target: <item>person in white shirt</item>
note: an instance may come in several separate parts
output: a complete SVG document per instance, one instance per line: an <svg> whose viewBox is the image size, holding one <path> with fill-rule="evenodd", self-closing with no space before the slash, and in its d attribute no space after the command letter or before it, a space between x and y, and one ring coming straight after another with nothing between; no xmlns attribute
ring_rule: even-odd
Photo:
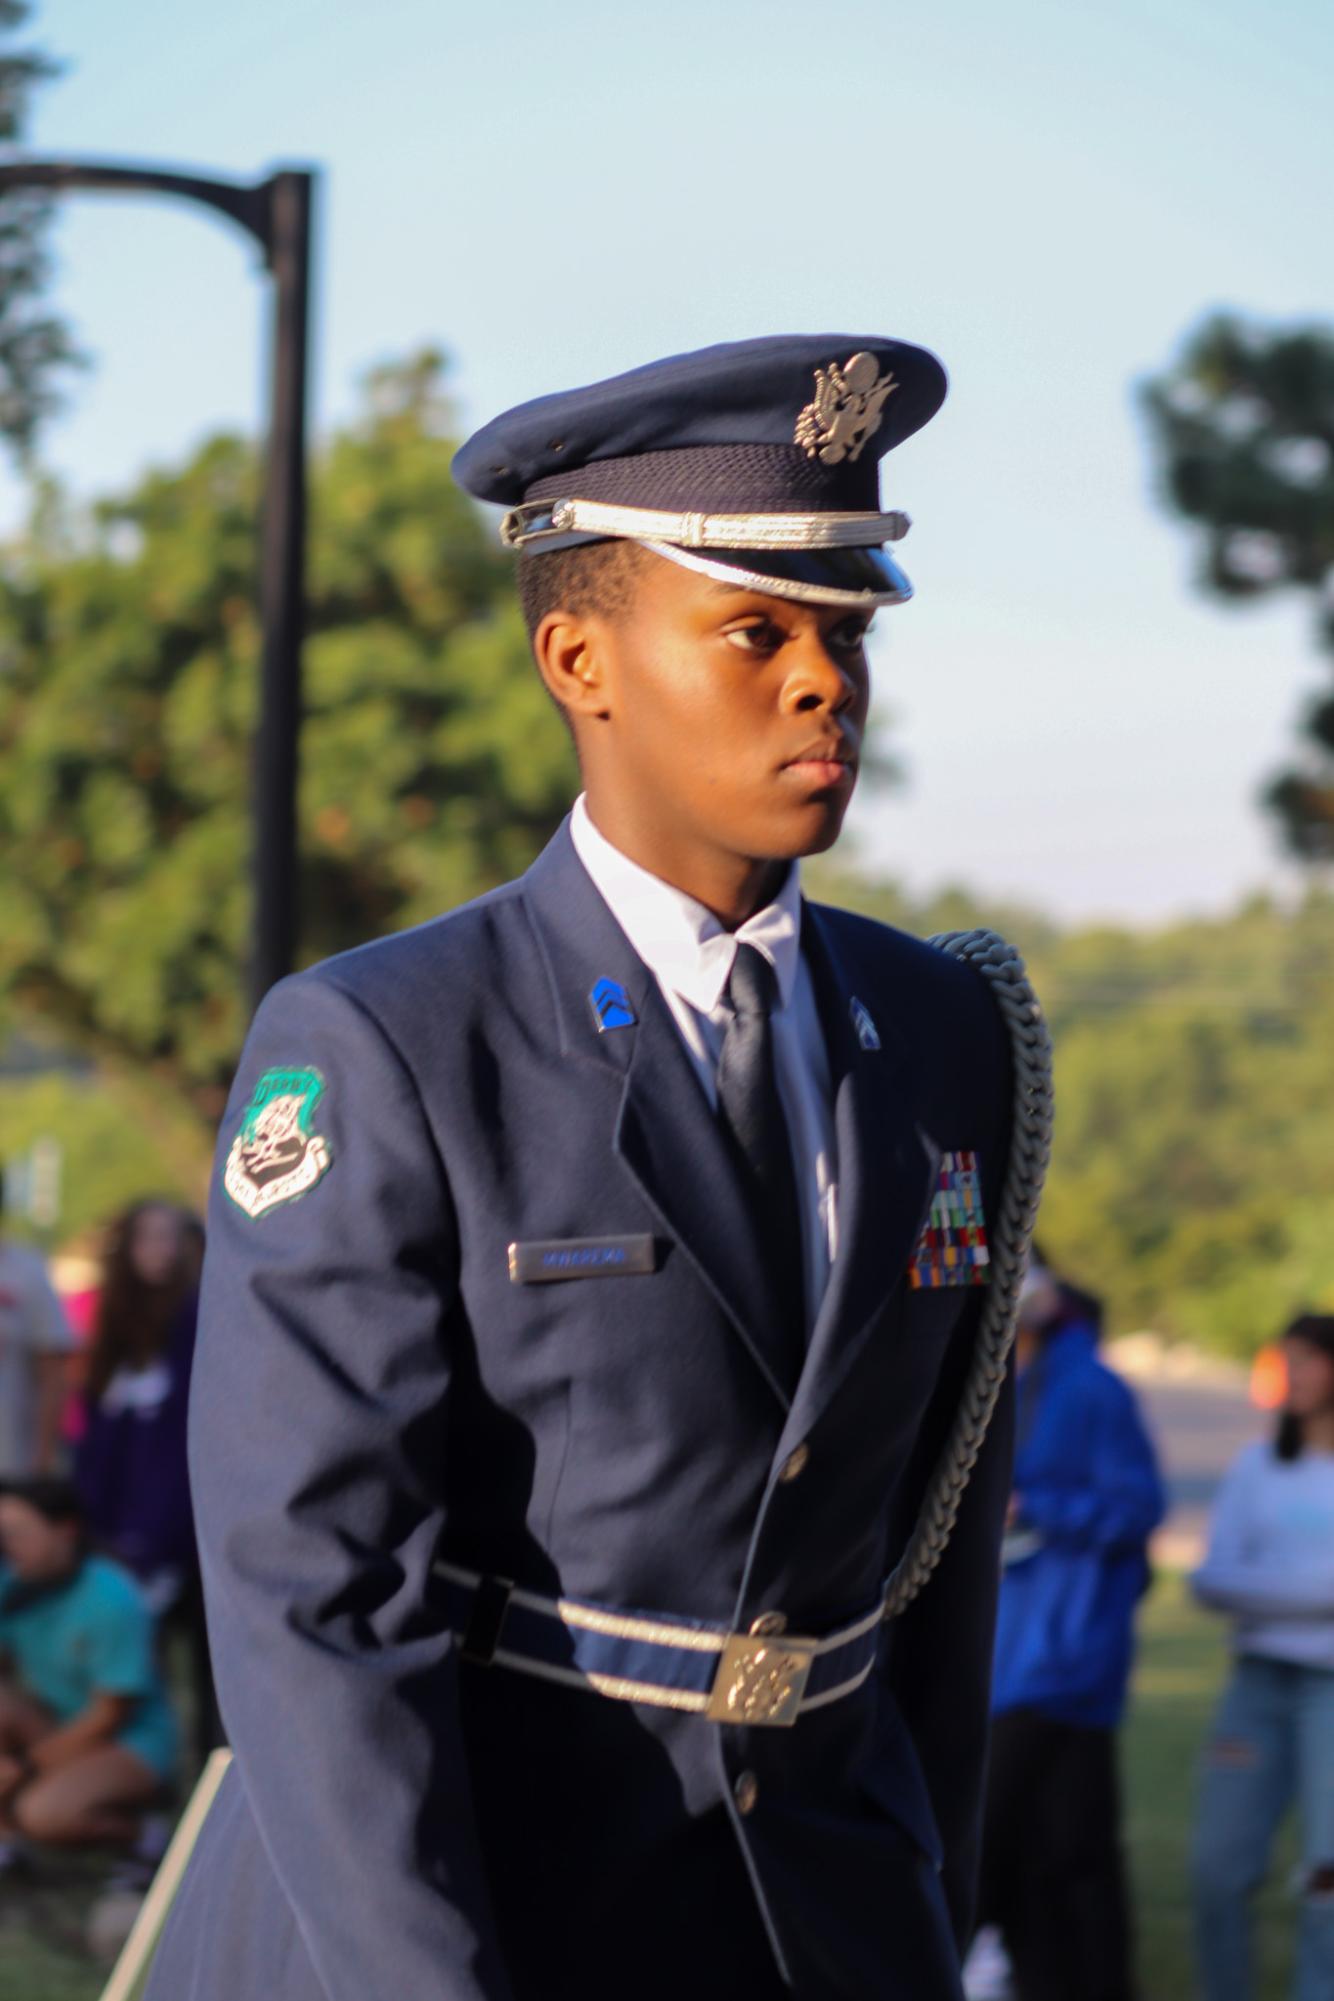
<svg viewBox="0 0 1334 2001"><path fill-rule="evenodd" d="M1237 1457L1220 1490L1205 1561L1191 1581L1199 1599L1233 1618L1234 1665L1207 1748L1193 1856L1197 1951L1205 2001L1247 2001L1255 1993L1249 1901L1263 1880L1278 1825L1295 1802L1301 1825L1301 1904L1293 2001L1329 2001L1334 1994L1334 1314L1307 1314L1293 1321L1283 1340L1289 1388L1275 1441L1252 1444Z"/></svg>
<svg viewBox="0 0 1334 2001"><path fill-rule="evenodd" d="M65 1398L65 1361L76 1341L62 1305L48 1277L43 1259L35 1249L9 1241L3 1233L3 1191L0 1187L0 1480L16 1480L55 1472L60 1454L60 1421Z"/></svg>

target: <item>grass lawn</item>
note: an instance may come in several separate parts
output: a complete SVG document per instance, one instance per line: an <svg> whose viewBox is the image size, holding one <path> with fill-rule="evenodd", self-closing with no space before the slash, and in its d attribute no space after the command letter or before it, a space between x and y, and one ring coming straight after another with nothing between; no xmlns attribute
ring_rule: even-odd
<svg viewBox="0 0 1334 2001"><path fill-rule="evenodd" d="M64 1858L42 1871L33 1884L0 1886L0 2001L96 2001L110 1970L89 1958L83 1943L86 1917L110 1866L108 1858Z"/></svg>
<svg viewBox="0 0 1334 2001"><path fill-rule="evenodd" d="M1199 1749L1225 1664L1221 1624L1194 1609L1177 1578L1161 1576L1144 1610L1137 1689L1126 1737L1127 1838L1135 1884L1144 2001L1184 2001L1193 1992L1185 1876L1185 1855ZM88 1861L62 1863L59 1872L23 1902L14 1889L0 1889L0 2001L97 2001L106 1973L81 1954L76 1941L101 1872ZM1285 1888L1293 1859L1289 1848L1281 1856L1260 1909L1262 1983L1257 2001L1284 2001L1294 1907Z"/></svg>

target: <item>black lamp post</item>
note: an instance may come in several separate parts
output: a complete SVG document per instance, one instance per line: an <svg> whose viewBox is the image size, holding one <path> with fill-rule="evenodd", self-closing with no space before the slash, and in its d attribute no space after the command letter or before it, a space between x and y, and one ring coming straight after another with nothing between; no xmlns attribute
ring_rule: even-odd
<svg viewBox="0 0 1334 2001"><path fill-rule="evenodd" d="M250 975L253 1004L292 966L296 930L296 804L298 739L301 709L300 661L303 630L305 514L305 424L311 219L314 175L310 169L283 169L255 186L134 165L22 160L0 164L0 197L6 188L156 192L185 197L216 209L247 229L260 245L275 285L275 313L261 564L262 657L260 715L254 766L254 924Z"/></svg>

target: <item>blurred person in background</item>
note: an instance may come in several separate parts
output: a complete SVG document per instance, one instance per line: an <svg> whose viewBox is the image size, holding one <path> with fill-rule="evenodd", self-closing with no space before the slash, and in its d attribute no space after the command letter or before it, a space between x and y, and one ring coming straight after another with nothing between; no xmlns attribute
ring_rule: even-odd
<svg viewBox="0 0 1334 2001"><path fill-rule="evenodd" d="M0 1480L53 1473L59 1461L67 1359L75 1346L75 1339L60 1301L48 1277L44 1261L35 1249L9 1241L4 1233L3 1186L0 1181Z"/></svg>
<svg viewBox="0 0 1334 2001"><path fill-rule="evenodd" d="M1099 1300L1033 1264L1017 1337L1017 1429L1014 1489L1007 1522L995 1659L992 1748L984 1829L979 1922L1002 1936L1018 2001L1129 2001L1135 1990L1129 1908L1121 1846L1116 1740L1133 1660L1135 1610L1150 1581L1146 1542L1165 1512L1165 1499L1154 1450L1133 1392L1097 1357L1102 1315ZM969 1993L986 1991L970 1964Z"/></svg>
<svg viewBox="0 0 1334 2001"><path fill-rule="evenodd" d="M1255 1994L1250 1903L1265 1876L1277 1827L1295 1803L1301 1824L1300 1909L1294 1988L1295 2001L1329 2001L1334 1994L1334 1314L1305 1314L1293 1321L1283 1340L1288 1387L1275 1438L1245 1447L1228 1472L1216 1502L1206 1559L1191 1581L1199 1599L1233 1618L1234 1665L1207 1746L1192 1856L1198 1961L1205 2001L1248 2001Z"/></svg>
<svg viewBox="0 0 1334 2001"><path fill-rule="evenodd" d="M196 1564L186 1456L186 1415L194 1346L199 1259L182 1210L156 1198L135 1204L112 1225L85 1384L86 1418L74 1472L94 1542L134 1572L152 1609L159 1615L180 1598Z"/></svg>
<svg viewBox="0 0 1334 2001"><path fill-rule="evenodd" d="M176 1764L176 1724L154 1661L153 1620L132 1578L120 1567L88 1552L76 1491L67 1480L35 1479L0 1487L0 1654L7 1665L0 1677L0 1872L15 1872L26 1858L25 1843L131 1845L138 1839L145 1816L170 1787Z"/></svg>
<svg viewBox="0 0 1334 2001"><path fill-rule="evenodd" d="M153 1198L135 1203L112 1225L86 1378L84 1427L75 1458L75 1476L92 1542L133 1572L154 1615L185 1631L191 1653L200 1750L212 1742L212 1687L208 1668L187 1461L187 1411L194 1350L203 1233L196 1218L170 1202Z"/></svg>

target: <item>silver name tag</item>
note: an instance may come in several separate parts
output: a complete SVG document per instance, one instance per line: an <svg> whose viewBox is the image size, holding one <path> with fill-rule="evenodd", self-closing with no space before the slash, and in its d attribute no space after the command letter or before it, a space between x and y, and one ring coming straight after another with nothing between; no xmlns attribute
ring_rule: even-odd
<svg viewBox="0 0 1334 2001"><path fill-rule="evenodd" d="M545 1240L511 1243L508 1248L509 1276L515 1284L548 1282L583 1278L652 1273L656 1268L655 1241L651 1234Z"/></svg>

